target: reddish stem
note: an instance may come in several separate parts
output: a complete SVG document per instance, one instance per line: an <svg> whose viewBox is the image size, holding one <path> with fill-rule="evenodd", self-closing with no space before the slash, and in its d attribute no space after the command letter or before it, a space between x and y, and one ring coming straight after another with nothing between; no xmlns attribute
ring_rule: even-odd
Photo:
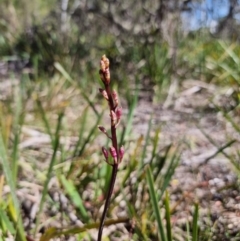
<svg viewBox="0 0 240 241"><path fill-rule="evenodd" d="M102 233L106 216L110 203L111 198L113 191L116 179L118 168L118 164L114 164L112 168L112 174L110 182L110 184L107 195L106 199L102 216L100 222L99 230L98 235L98 237L97 241L101 241L102 237Z"/></svg>
<svg viewBox="0 0 240 241"><path fill-rule="evenodd" d="M119 153L117 140L116 129L115 125L111 125L112 145L115 149L117 153L117 163L114 162L113 166L112 167L112 173L109 188L107 194L103 212L100 222L98 237L97 241L101 241L104 224L109 206L115 183L118 170L119 157ZM115 111L114 101L112 97L111 91L109 85L110 84L105 84L105 88L108 96L110 111Z"/></svg>

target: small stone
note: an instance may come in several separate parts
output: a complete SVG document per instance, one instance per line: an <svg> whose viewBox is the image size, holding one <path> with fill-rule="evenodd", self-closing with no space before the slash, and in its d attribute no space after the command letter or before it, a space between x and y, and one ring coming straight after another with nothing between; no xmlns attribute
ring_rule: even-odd
<svg viewBox="0 0 240 241"><path fill-rule="evenodd" d="M226 218L225 220L222 216L220 217L219 217L218 221L223 224L226 224Z"/></svg>
<svg viewBox="0 0 240 241"><path fill-rule="evenodd" d="M222 206L222 202L220 201L216 201L215 204L216 207L221 207Z"/></svg>
<svg viewBox="0 0 240 241"><path fill-rule="evenodd" d="M227 228L228 226L228 230L229 228L230 230L234 228L234 225L232 224L228 224Z"/></svg>

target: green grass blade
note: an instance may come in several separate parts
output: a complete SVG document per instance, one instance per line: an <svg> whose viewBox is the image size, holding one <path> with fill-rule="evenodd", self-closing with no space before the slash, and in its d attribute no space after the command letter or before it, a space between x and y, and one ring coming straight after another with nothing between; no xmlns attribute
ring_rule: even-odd
<svg viewBox="0 0 240 241"><path fill-rule="evenodd" d="M227 73L228 73L228 75L233 77L236 82L237 80L237 83L239 83L238 79L239 77L237 72L236 72L235 68L231 68L230 66L224 63L219 63L219 65L223 70L224 71Z"/></svg>
<svg viewBox="0 0 240 241"><path fill-rule="evenodd" d="M190 227L189 222L187 219L186 225L186 229L187 241L191 241Z"/></svg>
<svg viewBox="0 0 240 241"><path fill-rule="evenodd" d="M131 174L131 173L135 172L136 168L137 170L138 163L137 158L136 154L137 156L136 150L139 148L137 147L134 152L134 154L130 156L129 163L129 165L127 165L127 170L126 168L125 174L122 179L121 182L121 188L114 193L112 198L114 201L114 198L118 196L123 188L124 187L126 186ZM142 143L142 138L139 138L138 143L137 141L137 146L140 146L141 141Z"/></svg>
<svg viewBox="0 0 240 241"><path fill-rule="evenodd" d="M104 195L106 194L109 188L111 178L112 168L111 166L105 163L104 164L102 167L102 171L104 172L104 182L103 191Z"/></svg>
<svg viewBox="0 0 240 241"><path fill-rule="evenodd" d="M237 124L232 118L229 114L221 110L221 111L226 119L226 120L230 122L235 130L239 133L240 133L240 125Z"/></svg>
<svg viewBox="0 0 240 241"><path fill-rule="evenodd" d="M12 198L14 207L17 214L18 220L16 221L17 229L17 236L16 234L17 241L26 241L25 234L24 236L24 231L22 221L20 214L20 208L16 194L15 184L14 181L13 174L10 167L8 158L7 157L7 151L4 144L2 136L2 133L0 133L0 161L3 168L4 173L8 184L10 188L11 198Z"/></svg>
<svg viewBox="0 0 240 241"><path fill-rule="evenodd" d="M79 150L75 150L74 153L76 153L73 157L81 156L83 154L85 149L87 145L91 140L91 139L95 132L98 128L96 127L98 126L100 122L104 112L102 112L98 117L96 122L95 124L89 132L89 133L87 137L82 145L81 149ZM68 178L71 174L74 168L74 162L72 162L72 163L67 174L67 176Z"/></svg>
<svg viewBox="0 0 240 241"><path fill-rule="evenodd" d="M138 97L139 93L138 87L137 87L136 86L136 90L134 94L133 98L130 102L129 106L129 110L127 118L128 122L127 120L127 125L123 135L120 141L120 144L123 144L125 137L129 136L130 132L131 132L133 120L134 114L135 109L138 101ZM138 83L137 85L138 86Z"/></svg>
<svg viewBox="0 0 240 241"><path fill-rule="evenodd" d="M18 170L18 146L20 138L21 127L17 127L16 125L14 132L16 133L14 133L14 137L12 151L12 162L13 174L14 182L16 185Z"/></svg>
<svg viewBox="0 0 240 241"><path fill-rule="evenodd" d="M60 113L58 119L58 121L55 133L54 139L53 154L50 163L43 189L43 191L40 203L39 208L37 215L37 219L36 223L35 234L36 234L40 219L40 215L42 211L46 196L48 187L48 184L50 180L54 164L55 164L57 151L59 147L60 141L60 131L61 127L62 119L64 115L63 113Z"/></svg>
<svg viewBox="0 0 240 241"><path fill-rule="evenodd" d="M15 88L14 99L15 106L14 111L14 116L13 131L14 137L11 158L11 166L13 170L13 176L15 185L16 183L18 171L18 146L20 138L21 131L21 127L23 122L23 113L22 115L23 109L23 103L22 96L24 95L23 90L24 87L22 85L24 84L21 84L21 89L17 87Z"/></svg>
<svg viewBox="0 0 240 241"><path fill-rule="evenodd" d="M83 221L88 222L89 218L89 216L83 204L83 202L79 194L72 181L71 180L67 180L64 175L61 175L60 178L62 183L64 187L74 204L79 210L81 217Z"/></svg>
<svg viewBox="0 0 240 241"><path fill-rule="evenodd" d="M158 129L155 131L155 135L153 141L153 149L152 151L150 163L152 163L154 158L156 157L156 153L159 140L160 129Z"/></svg>
<svg viewBox="0 0 240 241"><path fill-rule="evenodd" d="M98 117L96 122L95 124L89 132L89 133L86 139L83 144L81 149L79 151L77 155L77 156L81 156L83 153L87 144L91 141L91 139L95 132L98 128L96 127L98 126L100 122L104 112L102 112Z"/></svg>
<svg viewBox="0 0 240 241"><path fill-rule="evenodd" d="M70 84L74 84L74 80L73 79L70 75L59 62L55 62L54 65L54 66L63 76ZM97 110L95 106L94 102L93 102L89 99L89 95L87 94L86 93L83 89L81 85L79 83L79 88L81 92L81 94L91 107L97 116L99 116L100 115Z"/></svg>
<svg viewBox="0 0 240 241"><path fill-rule="evenodd" d="M163 184L161 189L161 193L159 197L159 201L162 197L164 192L169 184L170 181L174 173L176 168L178 165L180 157L175 155L177 154L175 153L172 157L170 161L170 165L168 167L166 174L164 175L164 179Z"/></svg>
<svg viewBox="0 0 240 241"><path fill-rule="evenodd" d="M155 188L154 187L154 183L152 171L150 166L148 166L147 169L147 180L149 188L150 196L153 209L155 217L157 222L159 235L161 237L161 241L167 241L166 237L165 236L164 228L162 222L159 208L158 201L156 194Z"/></svg>
<svg viewBox="0 0 240 241"><path fill-rule="evenodd" d="M69 83L73 84L73 80L66 70L64 68L59 62L55 62L54 65L54 66L64 77L68 82L69 80Z"/></svg>
<svg viewBox="0 0 240 241"><path fill-rule="evenodd" d="M193 230L192 241L198 241L198 216L199 208L198 204L195 204L194 214L193 219Z"/></svg>
<svg viewBox="0 0 240 241"><path fill-rule="evenodd" d="M83 111L82 115L82 119L80 124L80 128L78 138L78 140L74 149L73 156L76 156L78 152L79 148L83 138L84 130L85 132L85 127L87 122L86 121L87 119L88 107Z"/></svg>
<svg viewBox="0 0 240 241"><path fill-rule="evenodd" d="M226 43L222 42L224 41L219 41L220 46L224 49L225 53L227 53L229 57L231 57L238 67L240 64L240 58L235 53L233 50L236 46L236 45L234 42L231 46L227 46Z"/></svg>
<svg viewBox="0 0 240 241"><path fill-rule="evenodd" d="M156 163L154 167L154 180L156 180L157 179L165 164L167 160L169 153L170 150L172 146L171 144L167 146L165 151L163 155L161 157L158 153L156 156Z"/></svg>
<svg viewBox="0 0 240 241"><path fill-rule="evenodd" d="M169 196L168 192L166 190L165 200L164 200L166 215L165 213L166 221L166 225L167 235L167 239L168 241L172 241L172 237L171 224L171 216Z"/></svg>
<svg viewBox="0 0 240 241"><path fill-rule="evenodd" d="M42 105L40 100L38 98L36 102L38 107L38 108L43 121L47 132L51 140L52 146L53 148L54 144L53 135L52 136L50 125L46 115L46 113Z"/></svg>
<svg viewBox="0 0 240 241"><path fill-rule="evenodd" d="M95 101L94 102L90 100L89 95L90 94L88 94L83 90L82 89L80 86L79 88L81 92L82 97L84 98L92 109L98 118L100 115L101 115L96 108Z"/></svg>
<svg viewBox="0 0 240 241"><path fill-rule="evenodd" d="M1 224L0 226L3 232L9 231L11 234L15 235L15 230L12 224L4 210L0 207L0 224Z"/></svg>
<svg viewBox="0 0 240 241"><path fill-rule="evenodd" d="M145 142L141 158L141 163L140 161L141 167L141 169L144 165L144 161L146 154L148 143L150 139L150 133L152 125L152 116L151 116L149 121L148 124L148 129L147 134L145 140Z"/></svg>
<svg viewBox="0 0 240 241"><path fill-rule="evenodd" d="M206 159L205 159L204 163L205 163L209 160L215 156L219 153L221 153L231 162L235 169L239 172L240 170L239 162L238 161L237 162L235 157L233 157L225 152L225 149L229 147L236 142L236 140L232 140L225 145L224 145L221 147L220 148L211 137L211 136L206 133L202 128L198 126L198 127L202 133L208 140L209 142L217 148L217 151L212 155Z"/></svg>

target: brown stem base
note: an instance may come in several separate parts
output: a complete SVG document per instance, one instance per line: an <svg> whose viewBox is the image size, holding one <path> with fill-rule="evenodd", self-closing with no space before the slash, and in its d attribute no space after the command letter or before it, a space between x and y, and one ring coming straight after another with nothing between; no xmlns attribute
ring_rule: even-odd
<svg viewBox="0 0 240 241"><path fill-rule="evenodd" d="M114 187L117 175L118 168L118 164L114 164L112 170L112 174L110 184L107 195L104 207L103 213L101 219L98 233L98 237L97 241L101 241L102 239L102 235L104 224L106 218L108 207L109 209L110 202Z"/></svg>

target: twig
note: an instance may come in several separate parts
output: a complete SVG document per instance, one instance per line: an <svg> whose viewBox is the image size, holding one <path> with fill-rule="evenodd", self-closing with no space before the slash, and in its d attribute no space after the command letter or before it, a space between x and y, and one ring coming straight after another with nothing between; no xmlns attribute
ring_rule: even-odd
<svg viewBox="0 0 240 241"><path fill-rule="evenodd" d="M218 149L217 151L203 161L199 166L199 167L205 164L207 164L207 162L213 158L218 154L221 153L226 153L224 152L223 151L234 143L236 142L236 140L232 140L230 141L226 144L223 146L219 148Z"/></svg>

